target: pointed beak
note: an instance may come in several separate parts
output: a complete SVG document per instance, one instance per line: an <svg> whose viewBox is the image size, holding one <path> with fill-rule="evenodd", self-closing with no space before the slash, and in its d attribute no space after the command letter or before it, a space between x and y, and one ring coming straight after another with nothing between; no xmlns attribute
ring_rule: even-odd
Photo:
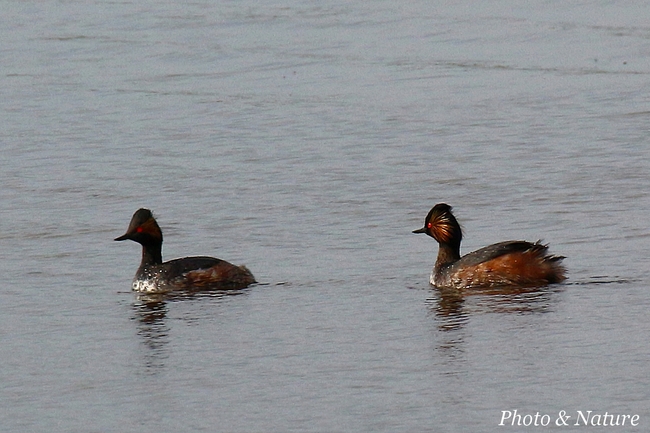
<svg viewBox="0 0 650 433"><path fill-rule="evenodd" d="M121 241L129 239L131 239L128 233L127 233L123 235L114 239L114 241Z"/></svg>
<svg viewBox="0 0 650 433"><path fill-rule="evenodd" d="M422 233L426 233L426 227L423 227L423 228L412 231L412 233L416 233L417 234Z"/></svg>

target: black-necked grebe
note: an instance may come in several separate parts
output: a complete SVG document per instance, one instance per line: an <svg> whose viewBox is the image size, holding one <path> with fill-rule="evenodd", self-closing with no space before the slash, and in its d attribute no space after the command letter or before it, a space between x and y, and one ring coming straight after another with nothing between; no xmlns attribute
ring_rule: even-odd
<svg viewBox="0 0 650 433"><path fill-rule="evenodd" d="M163 239L161 230L149 209L140 209L134 213L126 233L114 241L131 240L142 244L142 260L134 279L132 287L134 291L150 293L162 293L179 290L240 289L256 282L252 274L245 266L236 266L228 262L216 258L200 256L181 258L162 263L162 245Z"/></svg>
<svg viewBox="0 0 650 433"><path fill-rule="evenodd" d="M548 255L548 246L539 242L533 243L522 241L507 241L485 247L461 257L460 248L462 237L461 227L452 213L449 205L442 203L434 206L426 217L424 227L412 233L425 233L435 239L439 244L438 255L430 279L430 284L440 288L468 289L472 288L511 287L531 287L547 285L565 280L565 269L561 263L563 256Z"/></svg>

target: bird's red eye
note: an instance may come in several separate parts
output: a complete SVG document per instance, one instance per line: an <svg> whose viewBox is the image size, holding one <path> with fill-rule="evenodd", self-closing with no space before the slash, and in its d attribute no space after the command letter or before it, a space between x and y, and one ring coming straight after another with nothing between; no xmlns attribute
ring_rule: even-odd
<svg viewBox="0 0 650 433"><path fill-rule="evenodd" d="M427 228L430 228L428 229L432 228L432 224L430 221L427 225Z"/></svg>
<svg viewBox="0 0 650 433"><path fill-rule="evenodd" d="M136 231L137 233L141 233L143 232L143 228L141 227L137 227Z"/></svg>

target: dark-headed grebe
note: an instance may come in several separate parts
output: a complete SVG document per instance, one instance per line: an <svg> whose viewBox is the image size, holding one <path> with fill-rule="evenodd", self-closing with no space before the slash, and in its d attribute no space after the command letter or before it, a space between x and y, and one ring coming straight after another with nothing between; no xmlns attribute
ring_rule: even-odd
<svg viewBox="0 0 650 433"><path fill-rule="evenodd" d="M439 288L453 288L458 289L504 287L531 287L547 285L565 280L565 269L560 262L565 258L547 254L548 247L540 242L532 243L524 241L507 241L485 247L461 257L460 248L462 237L461 227L452 213L449 205L442 203L434 206L426 217L424 227L412 233L425 233L435 239L439 244L438 255L429 282Z"/></svg>
<svg viewBox="0 0 650 433"><path fill-rule="evenodd" d="M163 293L175 290L187 290L234 289L243 288L256 282L249 270L243 266L236 266L228 262L216 258L200 256L181 258L162 263L162 245L163 239L161 230L149 209L140 209L134 213L126 233L114 241L131 240L142 244L142 260L134 279L132 287L134 291L150 293Z"/></svg>

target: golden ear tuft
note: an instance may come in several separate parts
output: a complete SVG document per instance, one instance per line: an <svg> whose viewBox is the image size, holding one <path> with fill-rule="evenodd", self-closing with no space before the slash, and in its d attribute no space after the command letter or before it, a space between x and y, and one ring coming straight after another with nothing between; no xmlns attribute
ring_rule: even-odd
<svg viewBox="0 0 650 433"><path fill-rule="evenodd" d="M441 214L436 215L434 219L430 222L430 229L432 234L434 238L440 242L446 243L452 240L456 231L454 226L448 217L446 212Z"/></svg>
<svg viewBox="0 0 650 433"><path fill-rule="evenodd" d="M462 238L462 231L457 221L451 211L452 207L444 203L439 203L432 208L427 218L426 226L430 235L439 242L443 243L460 242Z"/></svg>

